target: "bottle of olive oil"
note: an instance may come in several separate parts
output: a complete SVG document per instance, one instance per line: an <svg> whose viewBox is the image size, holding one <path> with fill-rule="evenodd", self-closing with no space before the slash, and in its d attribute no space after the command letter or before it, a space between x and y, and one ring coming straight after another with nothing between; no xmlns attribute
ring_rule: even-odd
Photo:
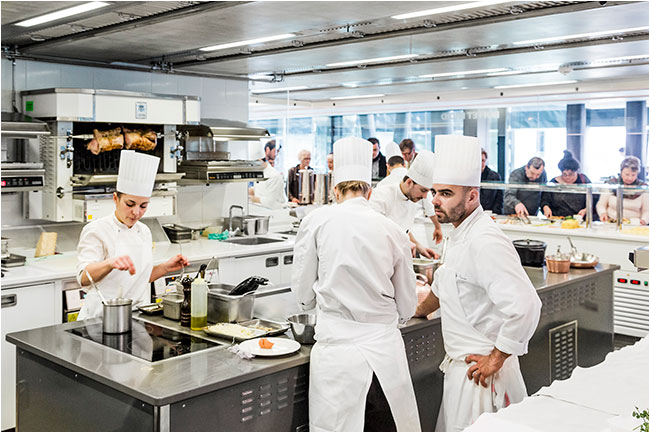
<svg viewBox="0 0 650 433"><path fill-rule="evenodd" d="M204 279L205 275L205 269L202 269L199 277L195 278L191 285L192 296L191 297L191 330L200 330L207 326L207 302L208 286Z"/></svg>

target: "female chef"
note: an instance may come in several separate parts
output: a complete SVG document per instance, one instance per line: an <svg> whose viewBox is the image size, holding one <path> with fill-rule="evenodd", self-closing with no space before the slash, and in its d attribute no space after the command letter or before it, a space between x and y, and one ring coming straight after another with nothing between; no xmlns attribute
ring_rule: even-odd
<svg viewBox="0 0 650 433"><path fill-rule="evenodd" d="M134 306L150 302L150 283L168 273L189 265L187 258L179 254L161 264L154 266L152 254L152 236L148 227L139 221L145 214L152 191L160 158L133 151L121 151L116 191L113 197L115 204L115 213L91 222L85 226L81 233L78 248L77 281L84 286L90 285L88 272L106 299L118 297L132 299ZM95 290L90 290L77 319L81 320L101 316L102 312L101 300Z"/></svg>

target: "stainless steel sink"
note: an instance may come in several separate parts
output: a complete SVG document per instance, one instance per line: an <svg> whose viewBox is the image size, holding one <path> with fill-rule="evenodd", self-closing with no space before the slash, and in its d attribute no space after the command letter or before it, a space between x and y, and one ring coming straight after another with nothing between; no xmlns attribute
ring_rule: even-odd
<svg viewBox="0 0 650 433"><path fill-rule="evenodd" d="M266 244L270 243L283 242L285 239L278 239L263 237L245 237L239 238L235 237L237 238L233 238L223 241L229 243L233 243L243 245L255 245Z"/></svg>

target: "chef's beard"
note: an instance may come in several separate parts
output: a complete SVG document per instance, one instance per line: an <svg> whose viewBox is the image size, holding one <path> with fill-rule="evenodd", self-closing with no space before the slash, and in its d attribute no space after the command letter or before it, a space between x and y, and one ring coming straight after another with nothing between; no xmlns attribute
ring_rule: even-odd
<svg viewBox="0 0 650 433"><path fill-rule="evenodd" d="M463 201L450 209L446 210L439 206L435 205L434 206L439 223L453 223L457 222L461 220L465 214L467 208L466 207L464 201ZM438 214L439 211L442 215Z"/></svg>

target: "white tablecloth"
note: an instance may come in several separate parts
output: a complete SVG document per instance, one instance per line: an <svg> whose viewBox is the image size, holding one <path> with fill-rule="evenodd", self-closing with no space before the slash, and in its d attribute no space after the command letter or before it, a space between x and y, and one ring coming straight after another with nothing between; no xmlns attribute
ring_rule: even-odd
<svg viewBox="0 0 650 433"><path fill-rule="evenodd" d="M602 363L590 368L577 367L568 380L554 382L548 387L544 387L532 396L519 403L492 414L484 414L465 431L632 431L641 422L631 416L636 407L642 410L648 408L649 382L649 341L646 337L633 345L609 354Z"/></svg>

